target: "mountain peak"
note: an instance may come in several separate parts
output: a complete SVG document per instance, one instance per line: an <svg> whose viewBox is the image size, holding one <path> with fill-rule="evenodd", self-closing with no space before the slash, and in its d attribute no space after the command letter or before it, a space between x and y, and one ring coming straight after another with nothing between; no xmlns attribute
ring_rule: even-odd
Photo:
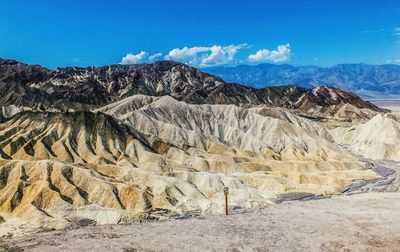
<svg viewBox="0 0 400 252"><path fill-rule="evenodd" d="M6 59L0 58L0 65L8 65L23 64L15 60L11 59Z"/></svg>

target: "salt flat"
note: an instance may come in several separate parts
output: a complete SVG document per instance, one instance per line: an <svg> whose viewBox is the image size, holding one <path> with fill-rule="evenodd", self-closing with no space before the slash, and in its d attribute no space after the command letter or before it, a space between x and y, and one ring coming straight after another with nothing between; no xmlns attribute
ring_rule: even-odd
<svg viewBox="0 0 400 252"><path fill-rule="evenodd" d="M371 102L376 105L382 108L391 110L396 111L400 111L400 100L396 99L390 100L392 99L386 99L388 100L381 99L383 100L372 100Z"/></svg>
<svg viewBox="0 0 400 252"><path fill-rule="evenodd" d="M218 215L207 215L187 219L120 225L90 226L78 229L68 230L61 230L43 233L39 233L19 238L6 238L1 243L0 251L18 251L22 249L32 251L400 251L400 193L367 193L348 196L340 196L327 199L311 201L293 201L271 206L266 208L243 211L236 210L230 216Z"/></svg>

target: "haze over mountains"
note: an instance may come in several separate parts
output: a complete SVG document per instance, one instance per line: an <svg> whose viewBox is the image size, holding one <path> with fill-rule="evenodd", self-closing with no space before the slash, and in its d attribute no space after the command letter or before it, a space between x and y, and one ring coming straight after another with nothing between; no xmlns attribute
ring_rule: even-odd
<svg viewBox="0 0 400 252"><path fill-rule="evenodd" d="M390 141L378 134L372 143L365 140L365 135L383 120L383 126L393 128L393 136L400 124L396 118L384 120L382 115L388 112L350 92L322 85L311 89L295 86L272 87L257 89L227 82L222 79L181 63L170 61L163 61L152 64L118 65L79 68L71 67L52 70L36 65L28 65L12 60L0 60L0 211L10 229L22 226L61 228L85 222L104 224L129 222L168 215L183 214L189 212L221 213L223 203L221 195L225 186L231 188L230 201L233 207L244 208L271 204L287 193L307 193L311 195L323 196L341 193L343 188L356 181L381 178L371 168L373 164L362 160L378 146L382 149L373 157L399 160L400 151L388 151L399 148L396 141ZM352 127L358 127L353 134Z"/></svg>
<svg viewBox="0 0 400 252"><path fill-rule="evenodd" d="M213 67L202 69L206 72L213 74L222 78L228 82L234 82L253 87L262 88L269 86L284 85L297 85L309 88L325 85L351 91L366 98L385 98L384 95L391 94L400 95L400 66L392 64L380 65L358 64L342 64L331 67L303 66L294 66L286 64L278 65L268 63L256 65L240 65L236 67Z"/></svg>

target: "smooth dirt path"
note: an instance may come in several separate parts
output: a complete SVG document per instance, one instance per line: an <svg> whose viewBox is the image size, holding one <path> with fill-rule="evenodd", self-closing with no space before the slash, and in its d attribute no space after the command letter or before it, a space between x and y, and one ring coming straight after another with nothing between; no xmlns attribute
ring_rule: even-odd
<svg viewBox="0 0 400 252"><path fill-rule="evenodd" d="M234 213L229 216L208 216L189 219L127 225L92 226L73 230L62 230L36 234L18 238L13 238L1 241L0 251L17 251L21 249L29 251L400 251L400 193L369 193L349 196L343 196L320 200L303 202L299 201L287 202L269 207L248 212Z"/></svg>

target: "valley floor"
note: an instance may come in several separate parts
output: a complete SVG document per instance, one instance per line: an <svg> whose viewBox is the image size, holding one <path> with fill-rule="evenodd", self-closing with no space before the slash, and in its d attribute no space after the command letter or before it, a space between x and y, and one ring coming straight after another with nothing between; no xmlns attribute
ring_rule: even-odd
<svg viewBox="0 0 400 252"><path fill-rule="evenodd" d="M266 208L242 212L237 211L228 216L219 215L207 216L161 222L140 223L127 225L116 225L90 226L72 230L61 230L34 234L26 236L5 239L0 242L0 251L162 251L400 251L400 193L366 193L347 196L340 196L327 199L308 201L293 201L275 205Z"/></svg>
<svg viewBox="0 0 400 252"><path fill-rule="evenodd" d="M381 108L388 109L395 111L400 111L400 100L397 99L393 100L385 100L381 99L383 100L372 100L371 102Z"/></svg>

